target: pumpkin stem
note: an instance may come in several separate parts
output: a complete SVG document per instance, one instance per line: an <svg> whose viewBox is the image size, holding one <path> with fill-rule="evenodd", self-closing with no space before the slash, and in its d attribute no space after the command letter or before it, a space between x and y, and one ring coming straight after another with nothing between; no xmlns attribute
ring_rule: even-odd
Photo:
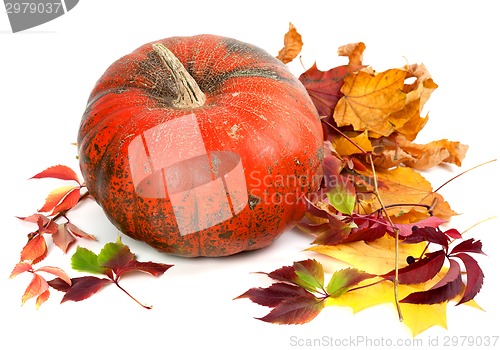
<svg viewBox="0 0 500 350"><path fill-rule="evenodd" d="M177 94L177 98L172 101L174 107L183 109L188 108L195 108L203 106L206 100L206 96L201 90L197 83L178 59L167 47L159 43L152 44L154 50L158 55L171 75L176 86Z"/></svg>

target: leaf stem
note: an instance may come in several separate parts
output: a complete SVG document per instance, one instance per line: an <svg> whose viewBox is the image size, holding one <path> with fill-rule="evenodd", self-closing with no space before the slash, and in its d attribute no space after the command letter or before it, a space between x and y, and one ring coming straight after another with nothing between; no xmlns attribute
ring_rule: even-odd
<svg viewBox="0 0 500 350"><path fill-rule="evenodd" d="M113 279L115 280L112 280L117 287L121 290L128 296L138 304L142 307L146 309L152 309L152 306L148 306L143 304L134 297L118 283L118 279Z"/></svg>
<svg viewBox="0 0 500 350"><path fill-rule="evenodd" d="M395 303L399 319L401 323L404 320L399 302L399 288L398 290L399 282L399 229L395 226L390 217L379 193L378 188L378 183L374 164L371 153L368 153L368 156L370 163L374 181L374 193L377 199L381 206L381 208L385 215L389 223L393 229L395 236L395 264L394 287L394 293Z"/></svg>

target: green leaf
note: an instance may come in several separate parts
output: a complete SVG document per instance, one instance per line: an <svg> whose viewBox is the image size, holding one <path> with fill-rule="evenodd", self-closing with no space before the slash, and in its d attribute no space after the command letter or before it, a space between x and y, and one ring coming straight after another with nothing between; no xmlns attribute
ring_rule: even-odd
<svg viewBox="0 0 500 350"><path fill-rule="evenodd" d="M97 259L97 255L93 252L85 248L77 247L76 251L71 259L71 265L74 270L96 274L106 274L107 269L99 264Z"/></svg>
<svg viewBox="0 0 500 350"><path fill-rule="evenodd" d="M297 276L301 279L298 284L307 289L312 291L321 290L323 289L324 281L324 273L323 266L317 261L313 259L310 259L298 262L294 262L293 267Z"/></svg>
<svg viewBox="0 0 500 350"><path fill-rule="evenodd" d="M354 208L356 200L356 191L354 186L351 181L347 178L343 176L338 176L336 181L334 185L327 194L327 197L330 203L335 209L344 214L352 215Z"/></svg>
<svg viewBox="0 0 500 350"><path fill-rule="evenodd" d="M334 273L331 278L326 288L326 290L330 297L334 298L339 297L344 294L352 287L364 280L375 276L353 268L349 268L341 270Z"/></svg>
<svg viewBox="0 0 500 350"><path fill-rule="evenodd" d="M135 255L131 252L128 246L124 245L121 241L119 235L115 243L107 243L102 249L97 257L97 261L101 266L113 269L116 272L117 269L122 268L135 259Z"/></svg>

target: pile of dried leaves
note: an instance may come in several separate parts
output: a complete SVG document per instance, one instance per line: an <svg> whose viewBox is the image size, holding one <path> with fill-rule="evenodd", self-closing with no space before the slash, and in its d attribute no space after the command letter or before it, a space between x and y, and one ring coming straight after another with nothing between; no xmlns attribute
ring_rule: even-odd
<svg viewBox="0 0 500 350"><path fill-rule="evenodd" d="M444 199L419 172L445 162L460 166L468 147L445 139L422 145L413 142L428 120L428 115L422 116L423 107L437 87L424 65L415 64L379 72L362 62L364 43L355 43L340 47L337 54L347 57L348 64L320 72L315 64L299 77L312 99L322 119L325 138L324 181L321 190L309 196L307 218L297 226L315 238L308 250L348 263L351 267L333 273L326 284L323 264L313 259L296 262L267 274L274 282L267 288L251 288L240 297L273 309L260 320L282 324L299 324L312 321L326 305L350 306L354 312L385 303L394 305L401 319L415 336L433 325L446 326L446 311L448 302L464 303L480 308L473 300L482 287L484 276L473 254L483 254L481 241L463 239L460 231L441 228L455 213ZM285 38L285 45L277 57L285 63L292 61L302 50L302 38L291 24Z"/></svg>

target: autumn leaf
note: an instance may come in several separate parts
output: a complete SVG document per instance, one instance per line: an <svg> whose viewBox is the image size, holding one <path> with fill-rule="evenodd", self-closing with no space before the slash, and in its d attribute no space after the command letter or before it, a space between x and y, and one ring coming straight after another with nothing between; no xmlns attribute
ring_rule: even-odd
<svg viewBox="0 0 500 350"><path fill-rule="evenodd" d="M345 294L348 290L350 288L369 278L375 277L375 276L356 269L351 268L347 268L342 270L336 271L332 276L326 288L326 290L331 298L335 298Z"/></svg>
<svg viewBox="0 0 500 350"><path fill-rule="evenodd" d="M39 262L45 258L47 254L47 246L44 238L42 235L38 234L28 241L28 242L22 250L20 260L29 262L34 263Z"/></svg>
<svg viewBox="0 0 500 350"><path fill-rule="evenodd" d="M42 294L47 290L49 286L45 279L40 276L37 274L33 274L32 280L31 281L26 289L24 294L22 298L22 304L23 304L28 300L34 297L36 297Z"/></svg>
<svg viewBox="0 0 500 350"><path fill-rule="evenodd" d="M320 116L331 117L338 102L343 96L341 89L344 84L344 79L361 68L361 66L355 65L347 65L341 66L325 71L320 71L317 67L315 62L312 67L298 77L308 92L310 97L317 109Z"/></svg>
<svg viewBox="0 0 500 350"><path fill-rule="evenodd" d="M33 268L31 264L24 261L20 261L22 262L17 263L11 273L9 278L13 278L22 273L33 270Z"/></svg>
<svg viewBox="0 0 500 350"><path fill-rule="evenodd" d="M388 273L394 269L395 263L395 248L394 239L388 235L371 242L359 241L331 246L319 245L310 246L307 250L326 255L349 264L356 269L375 275L382 275ZM409 256L419 256L423 251L426 245L425 243L400 245L399 256L399 266L402 268L408 265L406 259Z"/></svg>
<svg viewBox="0 0 500 350"><path fill-rule="evenodd" d="M450 255L451 255L459 253L470 253L485 254L482 250L482 243L481 241L477 241L472 238L461 242L458 244L451 250ZM451 229L444 232L449 234L449 232Z"/></svg>
<svg viewBox="0 0 500 350"><path fill-rule="evenodd" d="M296 262L293 264L293 268L296 274L300 279L299 284L309 290L314 291L320 290L323 288L324 280L324 273L322 265L313 259L309 259L301 262Z"/></svg>
<svg viewBox="0 0 500 350"><path fill-rule="evenodd" d="M363 59L363 54L367 46L362 42L358 42L356 43L352 43L344 45L339 47L337 51L338 56L343 56L348 57L350 66L361 66Z"/></svg>
<svg viewBox="0 0 500 350"><path fill-rule="evenodd" d="M398 280L400 284L417 284L429 281L435 277L441 270L445 261L446 255L443 249L435 252L426 254L427 256L403 268L399 269L398 274ZM394 270L382 276L380 276L390 280L394 280L395 274L395 270Z"/></svg>
<svg viewBox="0 0 500 350"><path fill-rule="evenodd" d="M373 146L367 130L366 130L362 132L346 132L345 135L349 136L350 140L349 142L343 135L334 135L332 138L332 143L335 148L336 152L341 156L350 156L354 154L361 154L360 148L364 150L364 152L371 152L375 150ZM354 142L358 147L354 146L353 143Z"/></svg>
<svg viewBox="0 0 500 350"><path fill-rule="evenodd" d="M294 25L290 22L288 31L284 37L284 46L279 52L277 58L285 64L291 62L300 52L302 48L303 44L301 35L297 31Z"/></svg>
<svg viewBox="0 0 500 350"><path fill-rule="evenodd" d="M422 145L410 142L403 134L397 134L389 138L385 138L372 141L373 149L375 150L373 159L376 166L380 168L391 168L399 165L403 165L420 170L426 170L442 163L451 163L461 167L462 161L465 157L468 147L456 141L449 141L445 139L431 142Z"/></svg>
<svg viewBox="0 0 500 350"><path fill-rule="evenodd" d="M97 255L86 248L78 247L71 259L72 268L78 271L107 276L105 278L101 278L93 276L87 276L71 279L71 284L70 286L59 277L50 282L50 286L64 292L63 302L70 300L75 301L80 301L86 299L96 293L106 284L113 283L141 306L150 310L151 307L143 304L129 294L118 282L124 274L135 271L148 273L153 276L160 276L173 265L150 262L141 262L136 260L135 255L130 250L128 246L123 244L119 236L116 242L107 243Z"/></svg>
<svg viewBox="0 0 500 350"><path fill-rule="evenodd" d="M82 247L77 247L76 251L73 255L71 259L71 265L74 270L82 272L87 272L95 274L106 274L108 269L102 266L98 263L97 256L94 252Z"/></svg>
<svg viewBox="0 0 500 350"><path fill-rule="evenodd" d="M97 240L96 237L82 230L70 222L67 222L65 225L67 230L72 234L75 236L90 240Z"/></svg>
<svg viewBox="0 0 500 350"><path fill-rule="evenodd" d="M377 173L378 189L383 202L386 207L403 203L433 206L434 215L445 220L456 214L444 200L440 194L433 192L432 185L419 173L411 168L403 167L397 167L389 170L383 169L378 169ZM397 207L389 209L389 213L393 215L397 223L397 218L411 209L424 214L418 221L428 216L428 210L423 207L416 207L407 206L403 207ZM373 203L374 210L380 208L380 204L375 201ZM369 179L371 175L368 171L364 173Z"/></svg>
<svg viewBox="0 0 500 350"><path fill-rule="evenodd" d="M56 179L77 181L77 183L81 184L77 174L73 171L70 167L62 165L57 165L48 168L32 177L30 178L33 179L52 178Z"/></svg>
<svg viewBox="0 0 500 350"><path fill-rule="evenodd" d="M266 288L252 288L234 299L249 298L253 302L263 306L271 307L275 307L287 299L293 299L307 297L311 294L303 288L299 286L281 282L275 283Z"/></svg>
<svg viewBox="0 0 500 350"><path fill-rule="evenodd" d="M65 253L67 252L71 244L76 240L74 236L67 230L66 225L67 224L59 224L58 226L58 230L54 233L52 235L53 242Z"/></svg>
<svg viewBox="0 0 500 350"><path fill-rule="evenodd" d="M112 281L106 278L100 278L93 276L86 276L84 277L73 278L71 287L67 289L61 303L68 301L79 301L84 300L88 298L98 292L101 288L110 283L112 283Z"/></svg>
<svg viewBox="0 0 500 350"><path fill-rule="evenodd" d="M382 136L388 136L394 131L394 127L390 122L389 118L391 114L400 110L405 106L406 94L402 91L406 75L406 71L401 69L391 69L384 72L373 74L362 70L345 77L341 91L344 96L338 101L334 111L333 117L339 127L351 125L355 131L363 131L367 130Z"/></svg>
<svg viewBox="0 0 500 350"><path fill-rule="evenodd" d="M69 276L61 268L50 266L43 266L45 267L36 268L38 269L34 270L35 273L40 272L44 272L49 273L59 278L69 285L71 286L71 280Z"/></svg>
<svg viewBox="0 0 500 350"><path fill-rule="evenodd" d="M62 211L67 210L75 206L78 202L80 198L80 186L64 186L51 191L47 197L44 206L37 211L42 212L51 212L51 215Z"/></svg>
<svg viewBox="0 0 500 350"><path fill-rule="evenodd" d="M269 273L264 273L269 277L276 280L294 284L310 291L314 291L322 288L324 280L322 264L313 259L309 259L296 262L291 266L284 266Z"/></svg>
<svg viewBox="0 0 500 350"><path fill-rule="evenodd" d="M356 200L356 191L354 186L350 180L346 177L342 176L338 176L335 184L326 194L330 204L337 210L342 213L351 215L353 213L354 207Z"/></svg>
<svg viewBox="0 0 500 350"><path fill-rule="evenodd" d="M267 315L258 319L265 322L280 324L303 324L309 322L317 316L324 307L324 300L318 300L314 295L310 294L308 295L284 300L279 304Z"/></svg>
<svg viewBox="0 0 500 350"><path fill-rule="evenodd" d="M364 288L359 288L334 298L327 298L325 306L336 306L349 307L355 313L356 313L374 306L386 304L390 305L394 305L394 288L391 282L386 281ZM401 309L404 316L403 322L409 329L414 337L432 327L437 326L447 329L446 303L430 305L410 304L401 304ZM399 294L405 296L422 288L422 285L413 286L405 285L401 285L399 289Z"/></svg>
<svg viewBox="0 0 500 350"><path fill-rule="evenodd" d="M450 260L450 267L444 277L438 283L428 290L420 291L412 293L407 296L400 301L401 303L424 304L436 304L448 301L452 299L462 291L462 282L459 264L454 260Z"/></svg>
<svg viewBox="0 0 500 350"><path fill-rule="evenodd" d="M457 305L471 301L479 292L483 284L484 279L484 275L476 260L469 255L464 253L456 253L454 256L462 261L466 269L467 283L463 296L459 301Z"/></svg>

